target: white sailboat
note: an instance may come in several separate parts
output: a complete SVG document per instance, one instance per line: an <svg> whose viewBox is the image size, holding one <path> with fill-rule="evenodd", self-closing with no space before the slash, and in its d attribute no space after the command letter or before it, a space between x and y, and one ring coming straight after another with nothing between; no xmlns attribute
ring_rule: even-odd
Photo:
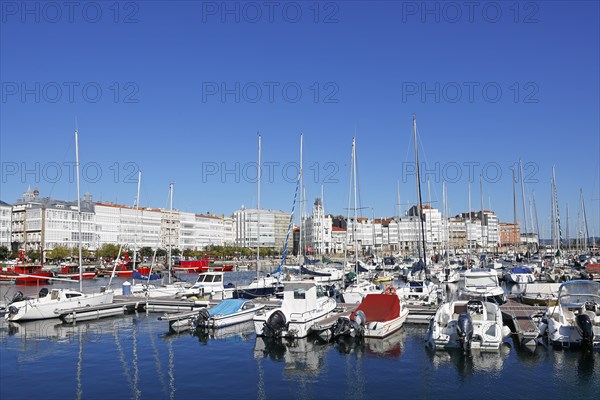
<svg viewBox="0 0 600 400"><path fill-rule="evenodd" d="M360 274L358 270L359 263L358 256L357 227L357 192L356 159L356 145L355 138L353 138L352 145L352 163L351 176L353 181L354 205L353 236L354 246L354 263L356 270L356 282L348 286L341 295L342 301L346 303L360 303L369 294L381 294L382 290L377 287L374 283L369 280L360 280Z"/></svg>
<svg viewBox="0 0 600 400"><path fill-rule="evenodd" d="M260 220L261 212L260 214L261 172L261 154L262 138L260 134L258 134L258 151L257 184L257 227L256 260L256 277L249 285L237 288L233 291L233 298L246 299L252 299L258 297L268 297L274 295L282 290L282 286L277 277L267 274L261 277L260 274Z"/></svg>
<svg viewBox="0 0 600 400"><path fill-rule="evenodd" d="M112 303L114 294L113 290L103 290L103 287L99 293L84 294L82 288L83 279L82 244L81 240L82 236L81 221L82 217L80 191L80 172L78 138L78 131L76 128L75 133L76 167L77 189L79 248L79 271L80 275L79 284L79 291L68 289L53 289L49 292L45 287L40 290L38 298L24 298L21 292L17 292L13 300L8 306L5 319L9 321L20 321L56 318L70 310L81 307L94 306Z"/></svg>

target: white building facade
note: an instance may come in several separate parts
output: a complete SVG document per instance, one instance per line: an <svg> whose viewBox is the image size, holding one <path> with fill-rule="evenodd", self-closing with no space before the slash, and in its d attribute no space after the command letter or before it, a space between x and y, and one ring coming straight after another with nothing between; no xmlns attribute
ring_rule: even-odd
<svg viewBox="0 0 600 400"><path fill-rule="evenodd" d="M260 240L260 247L264 247L273 249L277 251L282 251L284 246L289 225L290 213L282 211L270 210L260 210L260 234L258 227L259 213L257 209L247 209L243 207L233 213L233 230L235 238L235 244L242 247L255 248ZM293 238L290 231L289 245L291 248Z"/></svg>
<svg viewBox="0 0 600 400"><path fill-rule="evenodd" d="M10 250L12 241L11 234L12 208L10 204L0 201L0 246L4 246Z"/></svg>

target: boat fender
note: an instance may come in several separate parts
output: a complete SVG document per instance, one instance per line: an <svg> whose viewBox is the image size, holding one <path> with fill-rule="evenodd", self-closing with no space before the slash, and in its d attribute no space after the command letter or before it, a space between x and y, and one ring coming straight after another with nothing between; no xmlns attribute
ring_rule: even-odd
<svg viewBox="0 0 600 400"><path fill-rule="evenodd" d="M18 313L18 311L17 307L13 306L9 306L8 309L8 313L14 315Z"/></svg>

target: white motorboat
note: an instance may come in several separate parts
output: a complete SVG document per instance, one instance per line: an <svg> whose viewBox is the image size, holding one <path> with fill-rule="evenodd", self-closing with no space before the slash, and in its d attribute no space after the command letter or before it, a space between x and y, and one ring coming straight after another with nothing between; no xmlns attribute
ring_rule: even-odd
<svg viewBox="0 0 600 400"><path fill-rule="evenodd" d="M17 292L12 301L7 307L5 317L6 321L17 321L34 320L56 318L72 309L82 307L109 304L113 301L114 292L109 290L98 293L87 294L77 291L69 289L52 289L49 293L46 288L41 288L38 298L24 298L21 292Z"/></svg>
<svg viewBox="0 0 600 400"><path fill-rule="evenodd" d="M438 282L443 283L457 283L460 279L460 275L459 270L448 265L444 265L443 268L434 275Z"/></svg>
<svg viewBox="0 0 600 400"><path fill-rule="evenodd" d="M267 297L275 295L283 290L283 286L279 279L267 273L266 275L255 278L249 285L235 288L233 291L233 298L240 298L253 299L259 297Z"/></svg>
<svg viewBox="0 0 600 400"><path fill-rule="evenodd" d="M376 284L370 281L365 280L359 281L348 286L341 295L342 302L347 303L361 303L365 297L369 294L380 294L384 291L379 288Z"/></svg>
<svg viewBox="0 0 600 400"><path fill-rule="evenodd" d="M367 295L354 312L349 316L339 317L333 329L333 335L336 336L346 335L364 337L383 338L399 330L402 326L408 315L409 311L403 301L396 295L394 291L386 290L386 292L381 294L371 294Z"/></svg>
<svg viewBox="0 0 600 400"><path fill-rule="evenodd" d="M429 280L422 281L424 282L409 281L407 286L401 287L396 289L397 296L407 304L416 305L430 305L437 304L441 301L442 293L440 287Z"/></svg>
<svg viewBox="0 0 600 400"><path fill-rule="evenodd" d="M315 281L323 283L328 283L341 282L344 278L344 273L343 269L339 269L334 267L324 266L314 266L309 268L304 266L300 266L300 270L302 275L307 275L312 277Z"/></svg>
<svg viewBox="0 0 600 400"><path fill-rule="evenodd" d="M501 311L497 304L480 300L459 300L442 304L438 309L434 317L430 322L426 335L427 344L434 349L460 348L466 351L470 349L484 350L499 350L504 338L510 336L510 329L503 324Z"/></svg>
<svg viewBox="0 0 600 400"><path fill-rule="evenodd" d="M496 270L484 269L470 269L464 272L464 287L461 293L465 296L471 299L481 299L495 303L502 304L506 302L506 297L503 289L499 284L498 276Z"/></svg>
<svg viewBox="0 0 600 400"><path fill-rule="evenodd" d="M506 276L506 279L510 282L517 284L526 284L533 283L536 279L535 275L531 269L527 267L513 267Z"/></svg>
<svg viewBox="0 0 600 400"><path fill-rule="evenodd" d="M313 281L292 281L284 283L283 299L280 307L267 312L263 311L257 313L253 320L257 336L302 338L307 336L316 323L332 314L336 308L336 302L333 298L326 296L322 287Z"/></svg>
<svg viewBox="0 0 600 400"><path fill-rule="evenodd" d="M595 347L600 347L600 282L585 280L574 280L562 284L559 289L558 304L547 307L546 316L547 330L543 321L540 327L541 332L547 331L548 338L553 345L563 347L577 347L582 346L590 348Z"/></svg>
<svg viewBox="0 0 600 400"><path fill-rule="evenodd" d="M223 283L224 273L222 272L206 272L199 275L195 283L189 288L180 291L175 294L179 297L189 297L193 296L198 297L202 297L207 296L213 299L225 299L232 298L234 290L233 288L225 288Z"/></svg>
<svg viewBox="0 0 600 400"><path fill-rule="evenodd" d="M258 304L251 300L241 299L225 299L210 309L204 308L200 309L196 317L191 319L191 324L196 328L211 328L216 329L241 323L251 321L258 311L262 310L265 306L264 304Z"/></svg>
<svg viewBox="0 0 600 400"><path fill-rule="evenodd" d="M553 306L557 304L558 294L561 283L531 283L526 285L519 297L522 303L530 305L545 306Z"/></svg>

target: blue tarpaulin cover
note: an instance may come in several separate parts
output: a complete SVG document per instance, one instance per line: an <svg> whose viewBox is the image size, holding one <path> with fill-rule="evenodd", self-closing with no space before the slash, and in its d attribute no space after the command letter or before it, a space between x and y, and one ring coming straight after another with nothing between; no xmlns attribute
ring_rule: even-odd
<svg viewBox="0 0 600 400"><path fill-rule="evenodd" d="M527 267L516 267L514 268L513 269L513 273L522 274L530 274L533 272Z"/></svg>
<svg viewBox="0 0 600 400"><path fill-rule="evenodd" d="M247 300L241 299L227 299L222 301L218 304L208 310L211 317L216 315L220 315L224 316L233 314L239 311L243 305Z"/></svg>

